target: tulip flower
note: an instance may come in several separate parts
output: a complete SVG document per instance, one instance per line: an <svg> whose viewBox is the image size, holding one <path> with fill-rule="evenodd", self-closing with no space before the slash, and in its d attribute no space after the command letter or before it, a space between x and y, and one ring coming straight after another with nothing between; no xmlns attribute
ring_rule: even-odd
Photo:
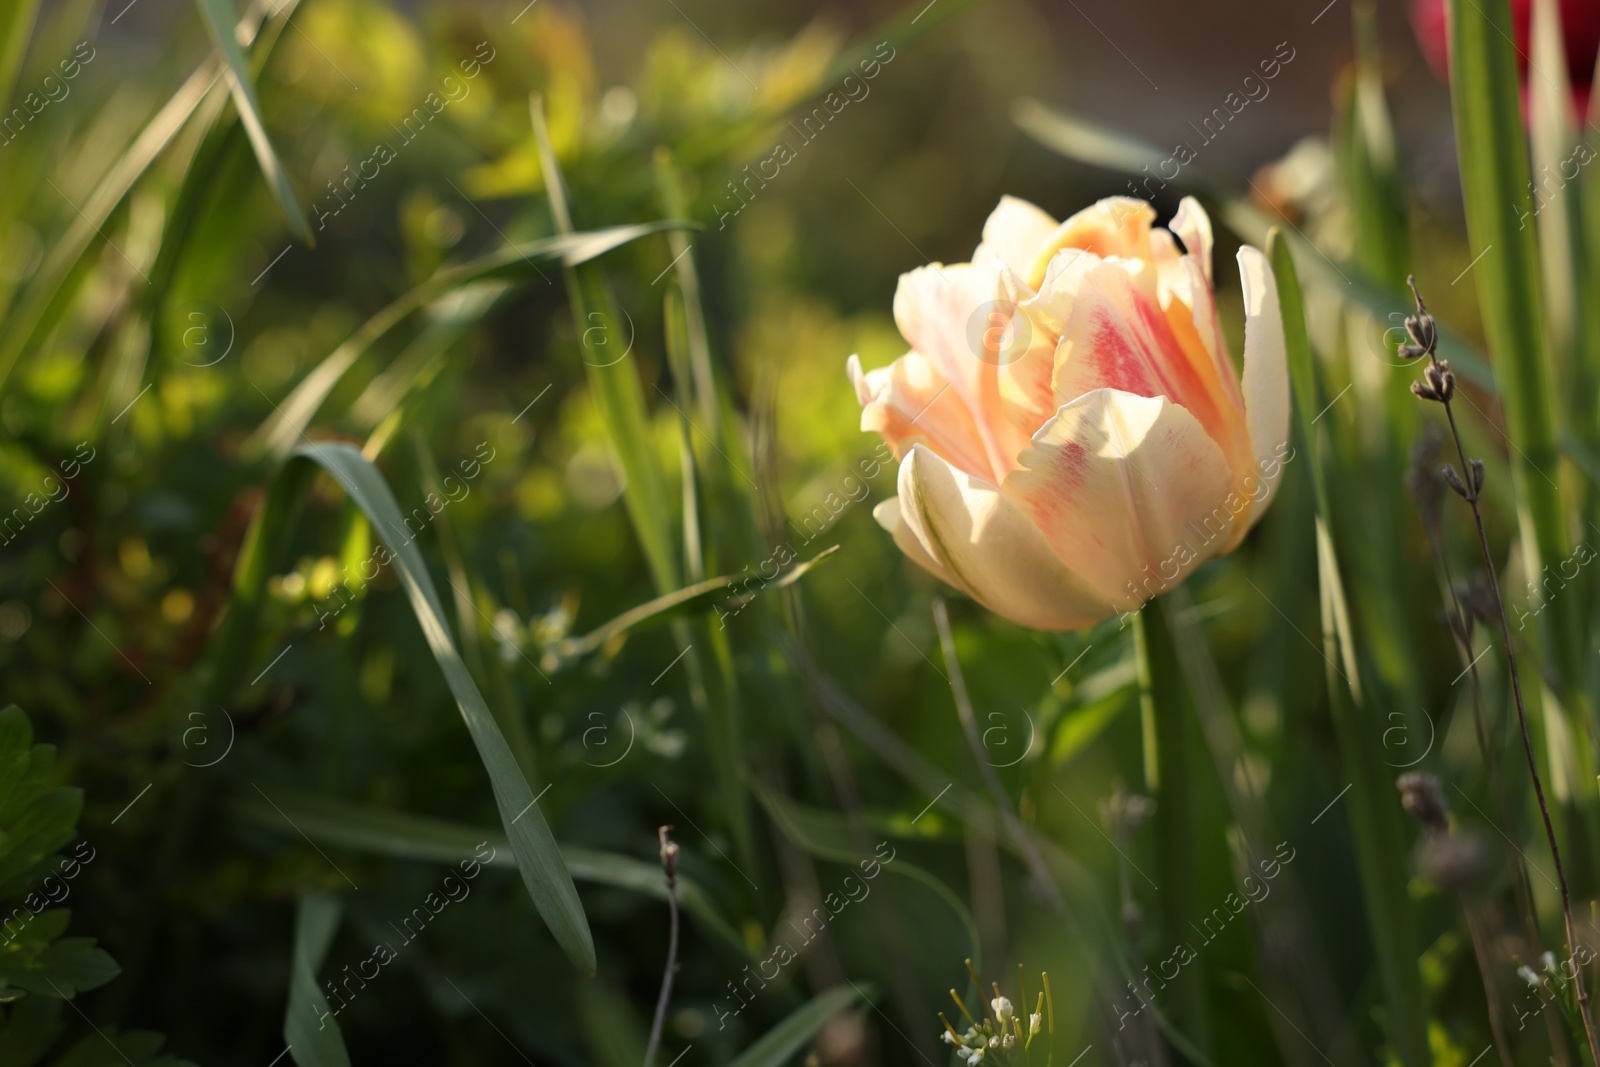
<svg viewBox="0 0 1600 1067"><path fill-rule="evenodd" d="M989 218L971 263L925 266L900 277L894 316L912 350L887 367L864 372L856 355L846 365L862 407L861 429L880 433L899 459L897 497L882 501L873 514L909 558L1002 616L1038 630L1077 630L1138 606L1184 579L1201 561L1233 550L1270 503L1289 451L1286 353L1275 280L1264 255L1248 246L1238 252L1246 313L1242 380L1228 355L1213 297L1210 220L1194 200L1185 199L1169 231L1155 227L1151 205L1128 197L1103 200L1060 224L1030 203L1007 196Z"/></svg>
<svg viewBox="0 0 1600 1067"><path fill-rule="evenodd" d="M1592 0L1559 0L1563 42L1575 108L1579 116L1587 115L1592 81L1600 48L1600 4ZM1412 0L1410 7L1411 21L1423 53L1440 80L1448 80L1448 43L1447 0ZM1512 24L1521 77L1527 82L1533 0L1511 0Z"/></svg>

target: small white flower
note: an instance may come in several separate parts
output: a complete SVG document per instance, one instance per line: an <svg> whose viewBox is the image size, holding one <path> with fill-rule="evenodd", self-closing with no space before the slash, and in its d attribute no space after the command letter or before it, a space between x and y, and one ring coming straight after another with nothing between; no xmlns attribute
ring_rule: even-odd
<svg viewBox="0 0 1600 1067"><path fill-rule="evenodd" d="M1016 1040L1015 1036L1012 1034L1006 1034L1003 1038L1001 1043L1003 1048L1008 1050L1014 1047Z"/></svg>
<svg viewBox="0 0 1600 1067"><path fill-rule="evenodd" d="M1554 972L1557 967L1556 959L1553 953L1548 950L1543 953L1542 960L1546 972Z"/></svg>
<svg viewBox="0 0 1600 1067"><path fill-rule="evenodd" d="M1525 965L1518 966L1517 974L1532 988L1538 988L1543 980L1532 969Z"/></svg>
<svg viewBox="0 0 1600 1067"><path fill-rule="evenodd" d="M1041 1032L1042 1026L1042 1013L1034 1013L1029 1015L1029 1036L1035 1036Z"/></svg>
<svg viewBox="0 0 1600 1067"><path fill-rule="evenodd" d="M992 1048L999 1047L1001 1042L999 1036L991 1036L988 1040L988 1047Z"/></svg>
<svg viewBox="0 0 1600 1067"><path fill-rule="evenodd" d="M984 1049L980 1048L971 1050L971 1055L967 1063L975 1066L981 1062L985 1053Z"/></svg>
<svg viewBox="0 0 1600 1067"><path fill-rule="evenodd" d="M1012 1003L1003 996L993 999L990 1003L994 1013L999 1022L1006 1023L1012 1018L1014 1011Z"/></svg>
<svg viewBox="0 0 1600 1067"><path fill-rule="evenodd" d="M957 1045L957 1039L953 1033L947 1030L940 1034L940 1038L949 1045Z"/></svg>

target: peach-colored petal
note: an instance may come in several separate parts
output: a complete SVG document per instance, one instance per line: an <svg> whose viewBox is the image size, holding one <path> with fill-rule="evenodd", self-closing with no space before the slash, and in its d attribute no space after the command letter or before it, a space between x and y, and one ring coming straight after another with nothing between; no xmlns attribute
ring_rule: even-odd
<svg viewBox="0 0 1600 1067"><path fill-rule="evenodd" d="M901 333L911 347L932 361L970 412L993 481L1011 468L1025 436L1020 441L1008 430L998 388L998 369L1005 340L1003 325L1009 306L995 267L971 264L933 265L902 274L894 301L894 316Z"/></svg>
<svg viewBox="0 0 1600 1067"><path fill-rule="evenodd" d="M923 446L915 446L902 463L899 474L899 517L928 555L947 570L951 582L994 612L1028 627L1047 630L1075 629L1094 624L1117 610L1065 564L1019 506L993 484L960 471Z"/></svg>
<svg viewBox="0 0 1600 1067"><path fill-rule="evenodd" d="M1098 264L1084 275L1056 355L1053 385L1059 405L1096 389L1111 388L1147 397L1167 397L1192 413L1230 460L1230 467L1242 475L1252 463L1241 418L1224 395L1218 393L1216 376L1202 374L1175 333L1156 296L1154 269L1147 264L1118 260Z"/></svg>
<svg viewBox="0 0 1600 1067"><path fill-rule="evenodd" d="M1207 287L1214 286L1213 261L1214 234L1209 217L1194 197L1186 196L1180 203L1179 209L1167 228L1182 240L1189 255L1195 258L1201 269Z"/></svg>
<svg viewBox="0 0 1600 1067"><path fill-rule="evenodd" d="M1021 456L1023 467L1006 478L1002 491L1017 501L1066 564L1092 584L1100 597L1125 611L1178 582L1201 561L1218 552L1231 536L1239 508L1218 507L1228 496L1234 478L1225 457L1192 414L1164 397L1146 397L1111 389L1098 389L1070 402L1033 438L1033 447Z"/></svg>
<svg viewBox="0 0 1600 1067"><path fill-rule="evenodd" d="M1148 202L1128 197L1114 197L1104 199L1077 213L1062 223L1038 251L1029 269L1022 275L1032 288L1038 289L1042 283L1051 260L1063 249L1080 249L1105 258L1115 257L1145 259L1149 257L1149 241L1155 210Z"/></svg>
<svg viewBox="0 0 1600 1067"><path fill-rule="evenodd" d="M1237 254L1241 277L1246 315L1243 378L1243 388L1246 422L1256 464L1255 485L1244 488L1259 498L1249 522L1252 526L1269 505L1276 490L1289 446L1290 401L1285 338L1275 277L1265 256L1254 247L1244 246ZM1235 540L1242 539L1246 526L1242 523Z"/></svg>
<svg viewBox="0 0 1600 1067"><path fill-rule="evenodd" d="M902 459L913 444L922 442L971 473L985 476L990 468L970 412L937 368L922 354L912 351L888 366L863 373L858 356L850 356L846 368L862 407L861 430L880 434L893 450L897 459Z"/></svg>
<svg viewBox="0 0 1600 1067"><path fill-rule="evenodd" d="M1012 271L1024 276L1030 270L1039 251L1050 239L1059 224L1053 217L1028 201L1004 195L985 223L981 243L973 255L972 262L983 264L997 259Z"/></svg>
<svg viewBox="0 0 1600 1067"><path fill-rule="evenodd" d="M954 586L958 585L951 573L931 557L901 518L899 497L891 497L879 502L874 508L872 513L874 518L882 528L891 534L897 547L913 562L940 580Z"/></svg>

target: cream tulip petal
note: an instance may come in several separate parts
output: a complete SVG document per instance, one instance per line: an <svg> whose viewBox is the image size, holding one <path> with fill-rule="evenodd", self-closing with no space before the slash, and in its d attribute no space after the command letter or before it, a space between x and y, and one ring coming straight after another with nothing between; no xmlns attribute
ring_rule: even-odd
<svg viewBox="0 0 1600 1067"><path fill-rule="evenodd" d="M1148 202L1128 197L1109 197L1101 200L1075 214L1061 224L1037 253L1029 270L1021 273L1033 288L1039 289L1052 259L1063 249L1079 249L1107 258L1114 257L1146 259L1150 256L1149 237L1156 212Z"/></svg>
<svg viewBox="0 0 1600 1067"><path fill-rule="evenodd" d="M1097 389L1064 405L1033 439L1033 447L1021 456L1022 469L1007 477L1002 490L1018 503L1071 569L1093 583L1099 595L1126 611L1180 581L1201 561L1221 551L1248 502L1231 493L1232 471L1219 448L1191 413L1164 397L1145 397L1113 389Z"/></svg>
<svg viewBox="0 0 1600 1067"><path fill-rule="evenodd" d="M923 354L912 351L888 366L863 373L858 356L852 355L847 361L847 372L863 409L859 427L865 432L876 432L888 442L899 460L914 443L924 443L969 472L983 476L991 469L971 414L940 371Z"/></svg>
<svg viewBox="0 0 1600 1067"><path fill-rule="evenodd" d="M1243 488L1259 498L1249 522L1236 531L1236 541L1265 512L1281 478L1281 467L1289 451L1290 399L1284 330L1274 273L1264 255L1254 247L1244 246L1237 253L1246 315L1243 374L1243 391L1246 422L1256 463L1255 484Z"/></svg>
<svg viewBox="0 0 1600 1067"><path fill-rule="evenodd" d="M953 586L958 585L948 570L932 558L902 519L898 497L891 497L879 502L873 509L872 516L883 529L891 534L896 545L910 560L940 580Z"/></svg>
<svg viewBox="0 0 1600 1067"><path fill-rule="evenodd" d="M939 369L971 414L988 463L991 478L996 480L1013 466L1015 456L1027 439L1008 432L998 384L998 367L1005 330L995 328L1010 310L996 267L977 264L933 265L902 274L894 299L894 318L905 340Z"/></svg>
<svg viewBox="0 0 1600 1067"><path fill-rule="evenodd" d="M1030 269L1039 249L1048 241L1059 224L1051 215L1029 202L1012 196L1003 196L985 223L982 234L982 242L973 255L973 263L986 263L996 258L1012 271L1022 275Z"/></svg>
<svg viewBox="0 0 1600 1067"><path fill-rule="evenodd" d="M1231 461L1229 467L1242 476L1253 465L1240 408L1234 406L1218 376L1195 364L1183 346L1157 296L1153 265L1111 259L1090 270L1082 279L1070 317L1056 353L1053 387L1058 406L1092 391L1106 387L1146 397L1167 397L1193 414Z"/></svg>
<svg viewBox="0 0 1600 1067"><path fill-rule="evenodd" d="M1087 627L1115 613L1117 606L1103 598L1067 566L1019 506L994 485L960 471L921 445L914 447L901 464L898 482L901 520L930 556L947 569L953 584L996 613L1022 625L1047 631Z"/></svg>
<svg viewBox="0 0 1600 1067"><path fill-rule="evenodd" d="M1184 197L1168 228L1182 240L1189 255L1195 258L1201 269L1207 287L1214 285L1213 264L1214 235L1209 216L1194 197Z"/></svg>

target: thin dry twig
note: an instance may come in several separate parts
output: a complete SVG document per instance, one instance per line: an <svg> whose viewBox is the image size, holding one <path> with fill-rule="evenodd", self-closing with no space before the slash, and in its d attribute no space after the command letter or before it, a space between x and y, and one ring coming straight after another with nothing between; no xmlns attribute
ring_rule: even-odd
<svg viewBox="0 0 1600 1067"><path fill-rule="evenodd" d="M669 948L644 1063L646 1067L652 1067L658 1050L665 1019L670 1002L673 983L678 966L679 926L679 912L676 891L676 880L679 848L669 837L672 825L663 825L658 828L661 862L664 869L670 917Z"/></svg>
<svg viewBox="0 0 1600 1067"><path fill-rule="evenodd" d="M1419 398L1438 402L1443 406L1461 466L1460 473L1448 465L1443 470L1446 483L1471 506L1493 605L1493 614L1501 635L1525 756L1555 869L1561 898L1569 958L1576 958L1577 941L1569 888L1531 740L1509 624L1479 502L1484 480L1483 462L1468 460L1451 404L1456 381L1447 361L1437 358L1437 325L1426 309L1412 275L1407 278L1415 299L1417 313L1405 321L1412 343L1400 346L1401 357L1413 359L1427 356L1426 382L1413 382L1411 388ZM1596 1031L1586 985L1579 970L1574 976L1577 1001L1593 1061L1600 1066L1600 1037Z"/></svg>

